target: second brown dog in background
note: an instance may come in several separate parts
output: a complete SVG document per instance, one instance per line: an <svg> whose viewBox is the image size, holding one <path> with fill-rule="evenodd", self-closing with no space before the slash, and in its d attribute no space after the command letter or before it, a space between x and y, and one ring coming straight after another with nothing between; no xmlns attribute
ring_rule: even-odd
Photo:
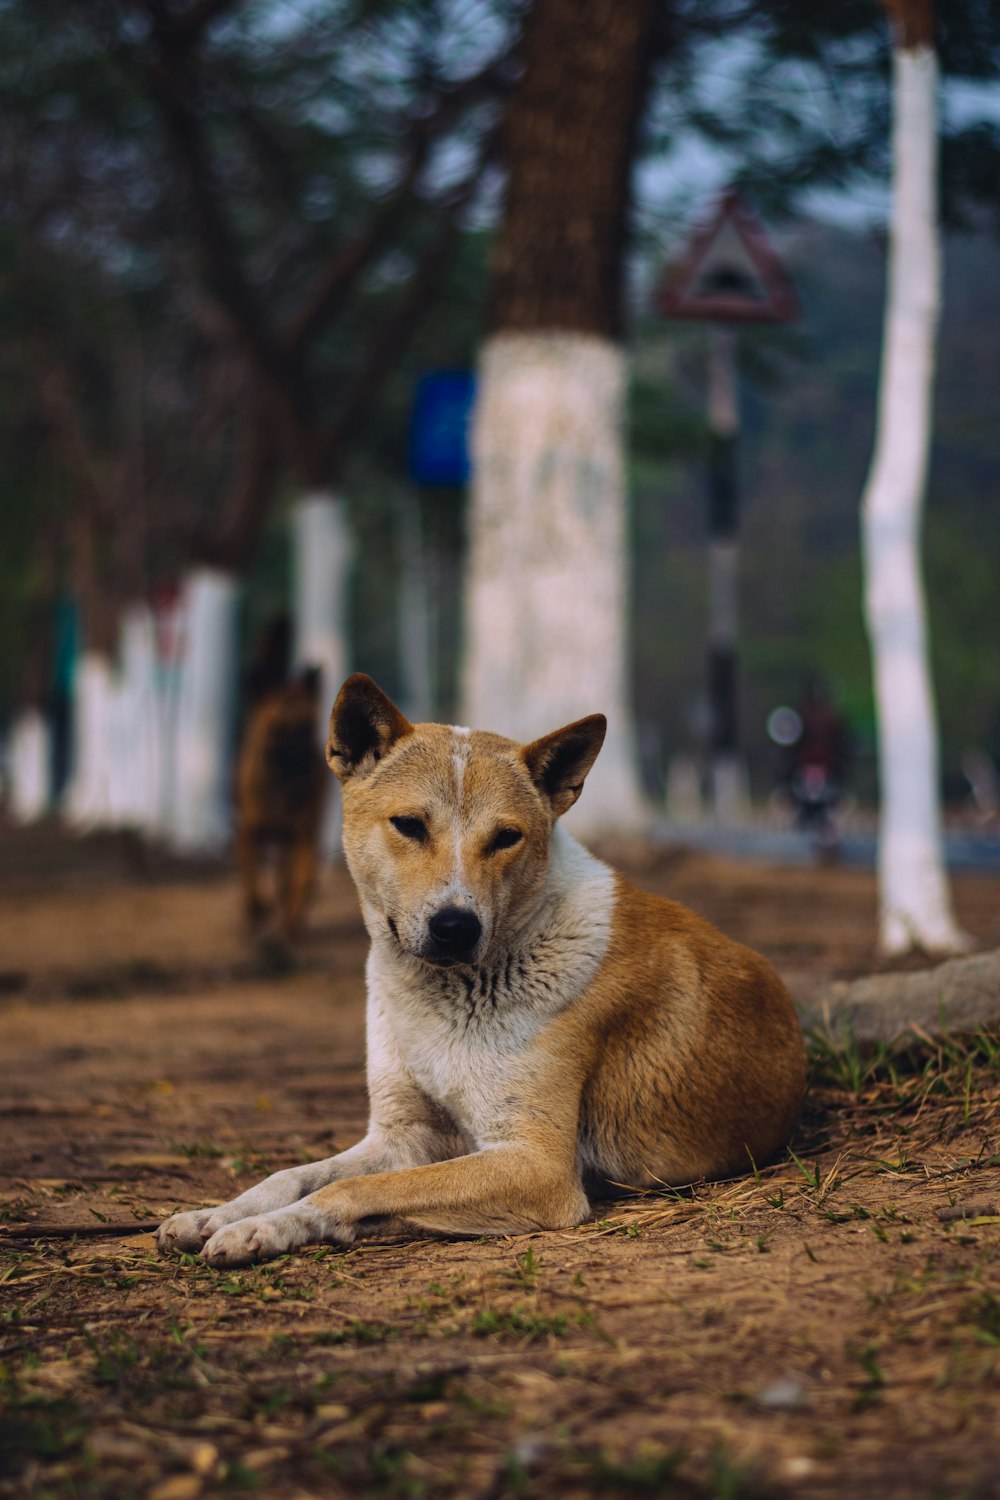
<svg viewBox="0 0 1000 1500"><path fill-rule="evenodd" d="M315 877L318 842L328 779L317 733L320 673L312 667L289 679L287 673L289 630L285 617L273 621L262 637L247 681L247 718L236 770L236 809L237 849L245 919L251 931L260 931L276 903L282 936L289 942L299 934ZM269 862L274 865L274 903L266 895L265 868Z"/></svg>

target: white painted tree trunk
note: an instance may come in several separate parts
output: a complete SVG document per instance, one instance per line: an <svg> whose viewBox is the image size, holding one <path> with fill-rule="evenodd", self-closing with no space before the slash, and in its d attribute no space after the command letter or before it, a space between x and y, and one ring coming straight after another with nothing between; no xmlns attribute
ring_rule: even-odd
<svg viewBox="0 0 1000 1500"><path fill-rule="evenodd" d="M51 802L51 731L45 716L36 708L28 708L19 713L14 720L9 735L7 750L9 784L8 789L8 803L10 814L15 822L25 824L35 821L49 810Z"/></svg>
<svg viewBox="0 0 1000 1500"><path fill-rule="evenodd" d="M880 947L891 954L917 946L934 951L956 950L968 944L954 919L943 857L938 788L937 728L928 661L925 603L918 550L929 448L940 281L936 193L937 151L937 62L930 47L894 48L893 192L887 292L875 451L862 505L866 618L873 658L879 733L880 809L879 845Z"/></svg>
<svg viewBox="0 0 1000 1500"><path fill-rule="evenodd" d="M397 507L397 538L399 553L399 589L398 606L399 652L402 683L402 709L413 722L425 722L431 718L436 695L435 691L427 549L422 532L419 502L415 492L409 491L400 496Z"/></svg>
<svg viewBox="0 0 1000 1500"><path fill-rule="evenodd" d="M172 840L177 801L179 710L183 672L185 597L183 589L175 595L162 600L153 611L156 724L158 747L157 801L154 811L153 832L167 842Z"/></svg>
<svg viewBox="0 0 1000 1500"><path fill-rule="evenodd" d="M322 674L321 706L325 731L333 701L347 673L347 577L352 551L343 503L330 495L318 494L301 499L292 510L294 599L294 658L296 667L318 666Z"/></svg>
<svg viewBox="0 0 1000 1500"><path fill-rule="evenodd" d="M147 833L155 832L158 828L165 746L161 733L157 685L155 629L152 611L146 604L136 603L124 610L120 628L120 664L115 700L116 727L111 747L113 767L112 786L112 810L115 823Z"/></svg>
<svg viewBox="0 0 1000 1500"><path fill-rule="evenodd" d="M483 346L473 437L474 476L471 515L462 717L467 724L527 741L586 714L601 711L609 718L607 740L568 823L577 836L639 831L648 823L636 771L627 687L627 562L623 442L625 357L615 342L592 334L553 333L498 333Z"/></svg>
<svg viewBox="0 0 1000 1500"><path fill-rule="evenodd" d="M87 650L78 659L74 673L73 706L72 771L63 801L63 814L69 826L83 832L113 825L114 820L113 773L113 748L116 737L116 687L113 663L103 652Z"/></svg>
<svg viewBox="0 0 1000 1500"><path fill-rule="evenodd" d="M305 497L292 510L294 629L294 660L297 668L313 665L321 670L318 732L325 745L331 707L348 670L347 627L347 580L353 552L344 504L331 495L322 493ZM340 799L329 794L320 843L324 854L331 855L340 847Z"/></svg>
<svg viewBox="0 0 1000 1500"><path fill-rule="evenodd" d="M232 823L233 743L238 670L237 623L239 588L236 578L227 572L201 567L191 572L184 582L183 643L177 706L175 763L169 836L174 846L184 851L210 853L220 851L229 840Z"/></svg>

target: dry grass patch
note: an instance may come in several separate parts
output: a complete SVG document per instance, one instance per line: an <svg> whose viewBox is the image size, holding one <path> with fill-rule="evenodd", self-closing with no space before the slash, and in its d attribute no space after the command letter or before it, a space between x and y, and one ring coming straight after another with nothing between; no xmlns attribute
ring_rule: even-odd
<svg viewBox="0 0 1000 1500"><path fill-rule="evenodd" d="M994 1494L1000 1360L1000 1138L1000 1036L962 1039L915 1038L905 1050L864 1052L848 1040L812 1039L813 1076L805 1113L788 1157L736 1181L632 1195L602 1206L603 1216L575 1231L486 1242L378 1241L344 1250L322 1248L241 1272L215 1272L191 1256L172 1263L156 1257L148 1236L46 1238L9 1224L0 1273L4 1465L0 1496L173 1500L218 1495L423 1497L772 1496L983 1497ZM181 1157L191 1170L217 1174L221 1148L209 1135Z"/></svg>

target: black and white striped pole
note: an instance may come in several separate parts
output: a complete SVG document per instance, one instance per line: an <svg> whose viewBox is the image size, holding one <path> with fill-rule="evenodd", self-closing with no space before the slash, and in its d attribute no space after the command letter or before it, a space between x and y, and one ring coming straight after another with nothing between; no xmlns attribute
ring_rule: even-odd
<svg viewBox="0 0 1000 1500"><path fill-rule="evenodd" d="M737 460L740 419L735 325L750 322L789 322L798 316L798 302L782 265L753 212L734 190L722 197L712 218L696 233L685 255L668 269L655 294L656 308L667 317L709 321L708 426L709 456L708 489L708 575L709 589L707 675L709 791L716 818L726 822L737 821L749 807L747 769L740 751L738 716L738 660L739 496Z"/></svg>
<svg viewBox="0 0 1000 1500"><path fill-rule="evenodd" d="M738 725L739 549L738 443L740 426L736 334L730 325L712 324L709 330L708 403L708 613L707 690L709 714L710 791L715 814L723 822L737 821L745 812L749 796L744 762L740 753Z"/></svg>

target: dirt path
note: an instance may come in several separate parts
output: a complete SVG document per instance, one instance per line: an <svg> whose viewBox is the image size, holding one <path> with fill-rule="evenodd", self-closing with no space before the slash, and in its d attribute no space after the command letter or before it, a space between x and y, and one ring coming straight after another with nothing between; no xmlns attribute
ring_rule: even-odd
<svg viewBox="0 0 1000 1500"><path fill-rule="evenodd" d="M347 879L327 878L297 965L247 949L236 927L232 878L162 867L125 878L120 848L63 849L55 837L0 856L0 1159L3 1495L181 1499L245 1491L276 1496L584 1496L588 1495L978 1497L1000 1494L996 1436L1000 1422L1000 1038L955 1042L885 1065L851 1053L817 1052L810 1098L789 1159L754 1180L607 1204L580 1230L493 1242L375 1241L347 1251L312 1251L237 1274L158 1259L144 1227L175 1207L231 1196L267 1171L347 1145L364 1130L362 932ZM646 861L637 879L693 905L772 956L802 999L829 979L871 966L873 893L870 878L854 871L763 870L681 854ZM965 879L957 892L964 921L986 942L1000 944L998 882Z"/></svg>

